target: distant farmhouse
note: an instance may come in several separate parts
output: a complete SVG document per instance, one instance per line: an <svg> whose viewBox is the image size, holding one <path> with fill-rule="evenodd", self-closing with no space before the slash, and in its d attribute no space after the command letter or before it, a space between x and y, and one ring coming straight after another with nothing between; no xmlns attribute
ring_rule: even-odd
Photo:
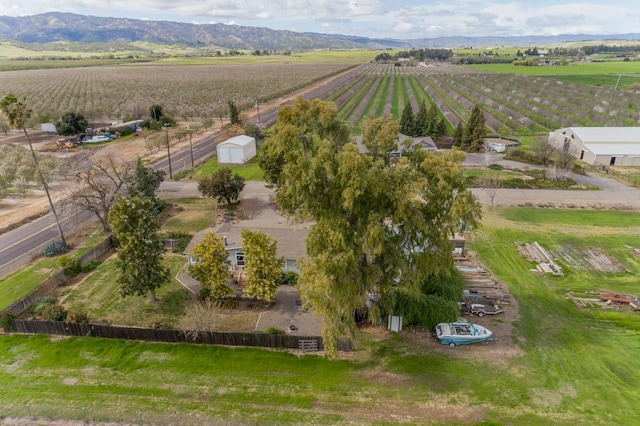
<svg viewBox="0 0 640 426"><path fill-rule="evenodd" d="M584 162L594 165L617 166L640 166L640 127L570 127L557 130L549 134L549 143L557 148L567 151Z"/></svg>
<svg viewBox="0 0 640 426"><path fill-rule="evenodd" d="M428 137L411 137L400 133L396 142L396 148L394 151L390 152L390 156L394 158L398 158L403 156L403 143L408 140L408 141L412 141L414 147L420 147L422 150L434 152L437 148L432 138L427 136ZM362 136L356 136L353 138L359 150L362 154L368 152L367 148L366 148L362 142L363 138Z"/></svg>

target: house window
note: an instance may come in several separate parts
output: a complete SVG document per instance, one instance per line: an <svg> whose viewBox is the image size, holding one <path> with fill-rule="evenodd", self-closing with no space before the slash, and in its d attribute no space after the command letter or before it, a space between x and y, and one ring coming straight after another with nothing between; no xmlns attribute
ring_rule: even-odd
<svg viewBox="0 0 640 426"><path fill-rule="evenodd" d="M243 269L245 264L244 257L244 252L240 251L236 252L236 264L237 268L242 269Z"/></svg>
<svg viewBox="0 0 640 426"><path fill-rule="evenodd" d="M585 151L583 150L581 150L580 159L581 160L585 159L584 158Z"/></svg>

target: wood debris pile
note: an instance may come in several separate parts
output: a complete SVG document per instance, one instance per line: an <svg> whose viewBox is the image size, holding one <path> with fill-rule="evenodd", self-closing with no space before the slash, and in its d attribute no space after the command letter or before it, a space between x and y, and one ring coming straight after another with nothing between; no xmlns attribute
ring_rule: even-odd
<svg viewBox="0 0 640 426"><path fill-rule="evenodd" d="M532 243L526 243L518 248L519 253L531 261L537 263L536 271L539 271L545 273L551 273L555 275L563 275L561 267L555 263L551 255L541 246L536 242Z"/></svg>
<svg viewBox="0 0 640 426"><path fill-rule="evenodd" d="M509 302L509 294L506 286L498 282L489 275L489 273L468 257L463 255L460 255L455 257L455 268L464 276L466 283L466 288L464 296L465 302L468 298L474 303L496 303L505 304Z"/></svg>
<svg viewBox="0 0 640 426"><path fill-rule="evenodd" d="M616 293L609 291L600 291L598 292L589 292L585 293L585 297L579 297L570 292L567 294L567 298L571 299L579 308L586 308L595 306L599 306L604 309L631 309L634 311L640 311L640 298L636 295Z"/></svg>

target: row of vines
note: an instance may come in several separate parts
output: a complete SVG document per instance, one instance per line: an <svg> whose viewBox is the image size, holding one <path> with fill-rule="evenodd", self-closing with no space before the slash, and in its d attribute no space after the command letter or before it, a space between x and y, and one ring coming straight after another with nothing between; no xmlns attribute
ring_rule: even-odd
<svg viewBox="0 0 640 426"><path fill-rule="evenodd" d="M457 66L409 67L400 67L389 64L372 64L364 68L361 75L334 92L328 99L335 102L341 117L354 125L357 134L362 117L394 115L398 120L405 105L409 101L415 113L423 102L436 104L448 122L449 132L461 121L466 121L474 105L479 105L485 116L487 126L492 132L517 135L534 134L543 134L555 129L572 126L594 127L637 126L640 121L640 113L638 109L638 95L635 91L585 85L529 76L478 72Z"/></svg>
<svg viewBox="0 0 640 426"><path fill-rule="evenodd" d="M640 121L637 91L591 86L539 77L482 72L460 66L440 65L421 67L386 64L369 64L339 77L331 83L311 93L311 97L319 97L335 102L341 118L351 123L358 134L362 117L394 116L399 120L407 101L417 112L422 102L436 105L447 122L450 133L459 122L467 120L474 105L479 105L484 113L487 126L492 132L507 134L543 134L551 130L571 126L636 126ZM342 64L305 64L174 66L143 64L114 67L95 67L1 72L0 94L10 92L27 99L31 108L41 121L57 120L66 111L80 112L91 120L137 117L146 114L150 105L161 104L169 115L186 120L208 117L218 117L228 100L233 100L240 109L250 109L258 98L263 102L279 98L329 76L338 74L351 66Z"/></svg>

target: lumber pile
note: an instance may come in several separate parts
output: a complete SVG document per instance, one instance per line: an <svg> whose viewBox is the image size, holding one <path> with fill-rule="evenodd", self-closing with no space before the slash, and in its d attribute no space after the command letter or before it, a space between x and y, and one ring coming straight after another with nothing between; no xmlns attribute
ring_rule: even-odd
<svg viewBox="0 0 640 426"><path fill-rule="evenodd" d="M456 269L465 277L466 285L465 298L472 298L474 297L495 302L508 303L509 299L509 295L506 286L498 282L489 275L490 274L471 259L465 256L457 256L455 265Z"/></svg>

